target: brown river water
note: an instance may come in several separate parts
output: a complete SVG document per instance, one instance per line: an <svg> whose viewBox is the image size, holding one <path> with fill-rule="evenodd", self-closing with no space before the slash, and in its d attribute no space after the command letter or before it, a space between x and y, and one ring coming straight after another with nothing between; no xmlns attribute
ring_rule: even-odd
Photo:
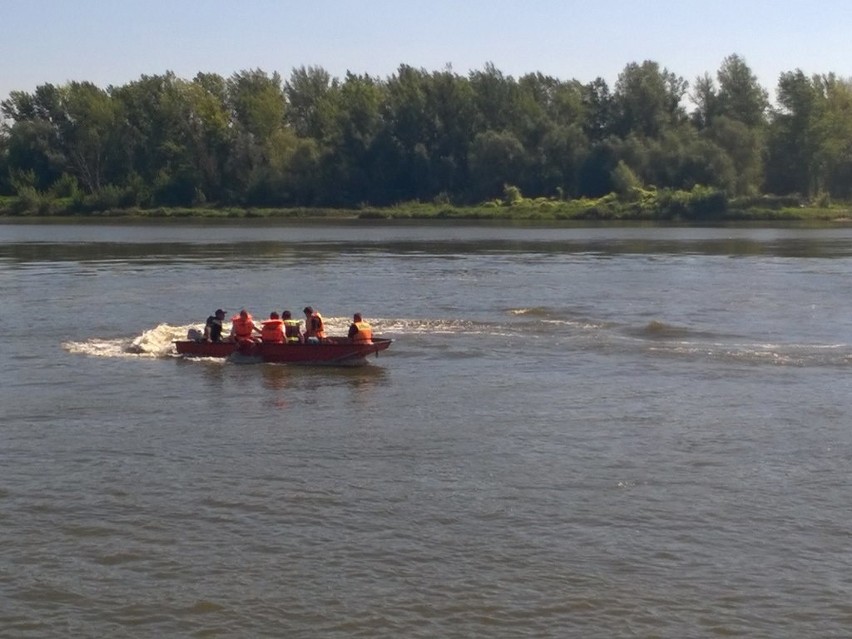
<svg viewBox="0 0 852 639"><path fill-rule="evenodd" d="M4 303L0 408L0 637L840 637L852 635L852 427L849 373L852 363L852 227L583 227L405 224L185 224L5 224L0 224L0 291ZM359 310L394 345L361 368L307 367L180 359L171 346L219 306L232 313L245 306L257 316L310 304L322 311L333 334L344 334L352 313Z"/></svg>

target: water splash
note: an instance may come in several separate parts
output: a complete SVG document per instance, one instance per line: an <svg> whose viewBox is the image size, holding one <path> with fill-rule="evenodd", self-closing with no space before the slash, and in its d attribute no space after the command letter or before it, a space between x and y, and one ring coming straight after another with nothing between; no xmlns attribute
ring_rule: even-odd
<svg viewBox="0 0 852 639"><path fill-rule="evenodd" d="M507 310L508 320L484 321L456 319L374 318L370 320L376 334L397 339L406 336L442 336L446 340L453 336L500 337L504 348L510 348L514 340L533 338L552 342L555 348L612 352L632 351L658 357L726 361L758 365L785 366L848 366L852 361L852 348L849 344L789 343L770 343L690 328L656 320L637 326L570 317L565 313L540 308ZM185 339L189 330L202 330L199 324L175 325L163 323L134 336L108 338L94 337L83 341L63 343L63 347L67 352L94 357L117 358L156 358L177 357L173 341ZM326 318L327 331L332 335L345 335L351 320L347 317Z"/></svg>
<svg viewBox="0 0 852 639"><path fill-rule="evenodd" d="M115 338L107 339L95 337L81 342L65 342L62 347L69 352L96 357L163 357L175 355L173 343L176 340L185 339L189 330L196 327L195 325L175 326L163 323L152 329L144 331L140 335L133 337Z"/></svg>
<svg viewBox="0 0 852 639"><path fill-rule="evenodd" d="M506 311L509 315L531 317L548 317L552 315L553 311L545 307L525 307L523 308L513 308Z"/></svg>

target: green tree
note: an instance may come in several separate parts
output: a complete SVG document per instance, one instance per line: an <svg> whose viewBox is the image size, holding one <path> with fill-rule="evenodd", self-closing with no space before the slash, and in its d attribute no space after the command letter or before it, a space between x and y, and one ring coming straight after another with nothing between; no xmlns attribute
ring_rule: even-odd
<svg viewBox="0 0 852 639"><path fill-rule="evenodd" d="M718 93L716 97L718 114L743 123L750 128L763 127L766 123L766 117L769 104L767 91L762 87L743 58L734 54L725 58L717 74L719 85Z"/></svg>
<svg viewBox="0 0 852 639"><path fill-rule="evenodd" d="M337 201L352 204L364 202L386 203L385 178L380 168L382 164L378 161L376 145L384 125L381 113L384 91L382 84L371 76L348 73L340 86L339 104L334 125L333 147L329 149L325 157L326 191L337 193Z"/></svg>
<svg viewBox="0 0 852 639"><path fill-rule="evenodd" d="M247 204L267 205L273 202L282 178L272 160L280 151L277 146L282 139L281 133L286 125L286 104L282 80L277 72L270 75L259 69L241 71L232 75L226 82L231 125L230 150L225 166L225 171L229 201Z"/></svg>
<svg viewBox="0 0 852 639"><path fill-rule="evenodd" d="M475 198L482 200L501 196L504 184L517 184L520 176L524 175L528 161L524 147L513 133L506 131L499 132L490 130L477 135L474 139L471 147L470 156L471 188Z"/></svg>
<svg viewBox="0 0 852 639"><path fill-rule="evenodd" d="M611 174L611 179L614 191L622 200L629 201L634 199L642 186L642 182L623 160L620 160Z"/></svg>
<svg viewBox="0 0 852 639"><path fill-rule="evenodd" d="M192 81L178 86L184 104L185 118L180 129L187 156L187 161L184 171L193 183L195 201L220 201L226 196L223 183L226 178L226 167L232 139L226 80L217 74L199 74Z"/></svg>
<svg viewBox="0 0 852 639"><path fill-rule="evenodd" d="M511 76L506 76L491 63L487 63L484 69L471 72L469 76L469 82L473 93L473 97L477 112L478 120L476 127L477 132L513 130L517 123L517 113L516 109L518 89L517 84Z"/></svg>
<svg viewBox="0 0 852 639"><path fill-rule="evenodd" d="M285 99L281 77L277 72L270 75L259 69L241 71L232 75L227 82L229 102L233 113L233 120L241 129L260 142L282 128L285 122Z"/></svg>
<svg viewBox="0 0 852 639"><path fill-rule="evenodd" d="M733 164L736 175L732 195L753 195L758 193L761 187L763 179L763 160L764 138L762 130L758 128L750 127L742 121L724 116L717 116L711 123L704 133L707 139L726 152Z"/></svg>
<svg viewBox="0 0 852 639"><path fill-rule="evenodd" d="M656 140L648 140L644 146L639 142L632 146L628 143L624 152L631 164L646 184L651 184L663 188L690 190L699 185L712 186L731 193L735 192L737 175L731 159L725 151L690 126L682 126L669 130Z"/></svg>
<svg viewBox="0 0 852 639"><path fill-rule="evenodd" d="M640 65L635 63L628 64L619 76L613 97L616 131L623 136L633 132L649 137L658 136L669 127L679 125L685 118L685 112L680 103L688 85L683 79L666 69L660 69L658 62L646 61Z"/></svg>
<svg viewBox="0 0 852 639"><path fill-rule="evenodd" d="M322 67L304 66L293 70L289 80L285 84L284 90L288 105L287 120L300 137L311 138L322 144L329 142L334 135L338 108L338 82Z"/></svg>
<svg viewBox="0 0 852 639"><path fill-rule="evenodd" d="M579 195L589 197L601 197L613 191L612 175L620 159L621 141L614 137L609 137L600 142L592 143L580 169L579 176Z"/></svg>
<svg viewBox="0 0 852 639"><path fill-rule="evenodd" d="M833 75L822 77L823 104L814 127L814 134L818 143L815 158L817 193L826 192L835 197L848 198L852 195L852 81L839 79Z"/></svg>
<svg viewBox="0 0 852 639"><path fill-rule="evenodd" d="M585 116L583 120L584 133L592 143L599 143L614 132L616 125L616 103L607 83L602 78L598 78L582 87L582 101Z"/></svg>
<svg viewBox="0 0 852 639"><path fill-rule="evenodd" d="M544 141L557 125L551 117L551 105L561 83L551 76L536 73L523 75L518 79L514 99L513 110L515 114L515 120L511 130L523 144L527 158L526 169L517 179L517 183L523 192L535 194L556 192L558 185L547 181L550 176L543 151Z"/></svg>
<svg viewBox="0 0 852 639"><path fill-rule="evenodd" d="M114 89L111 94L117 102L120 124L117 131L122 143L122 174L127 184L144 184L147 191L152 193L157 204L184 205L192 204L198 184L195 174L195 158L187 139L187 126L190 110L186 100L185 80L178 79L171 71L163 75L143 76L138 80ZM144 194L136 193L135 197L142 198Z"/></svg>
<svg viewBox="0 0 852 639"><path fill-rule="evenodd" d="M0 195L12 195L10 179L10 165L9 161L8 136L4 130L0 127Z"/></svg>
<svg viewBox="0 0 852 639"><path fill-rule="evenodd" d="M691 119L694 125L699 129L703 129L709 126L713 119L721 114L718 93L716 85L712 77L707 73L696 79L689 97L695 105L695 108L691 115Z"/></svg>
<svg viewBox="0 0 852 639"><path fill-rule="evenodd" d="M434 132L434 124L427 119L427 86L430 75L424 70L402 65L392 77L387 81L385 99L382 110L382 116L386 124L386 130L377 142L377 148L382 156L383 173L387 178L387 197L394 201L418 198L428 199L432 182L430 157L428 149Z"/></svg>
<svg viewBox="0 0 852 639"><path fill-rule="evenodd" d="M809 196L816 191L816 156L818 149L815 127L819 114L822 96L818 79L812 80L799 69L791 72L783 73L778 81L777 98L779 106L773 115L769 131L766 185L771 192L783 194L796 193Z"/></svg>
<svg viewBox="0 0 852 639"><path fill-rule="evenodd" d="M72 174L91 193L99 192L107 183L107 173L113 162L117 161L116 153L119 143L117 139L117 105L107 92L88 82L71 82L62 92L66 116L59 128L65 155Z"/></svg>
<svg viewBox="0 0 852 639"><path fill-rule="evenodd" d="M429 158L428 162L431 169L427 197L431 198L442 192L459 194L465 190L469 177L468 167L470 148L476 128L477 111L475 106L473 89L467 79L459 76L448 69L432 73L424 85L426 116L431 124L425 143Z"/></svg>
<svg viewBox="0 0 852 639"><path fill-rule="evenodd" d="M1 114L13 124L4 125L8 133L7 144L7 155L10 171L14 173L32 173L32 188L45 191L62 175L67 165L67 159L62 150L59 130L59 126L64 119L60 89L51 84L39 85L33 94L20 91L13 91L8 98L0 103Z"/></svg>
<svg viewBox="0 0 852 639"><path fill-rule="evenodd" d="M715 178L711 175L704 179L713 179L701 183L719 186L732 195L747 195L759 192L765 178L763 160L765 148L765 132L768 103L767 93L759 84L756 77L742 58L736 54L726 57L717 73L718 87L707 73L697 79L691 95L695 108L690 118L708 144L703 147L708 156L702 164L706 167L716 166L722 173ZM729 162L714 156L720 148L728 156ZM732 182L727 165L731 163L736 177Z"/></svg>
<svg viewBox="0 0 852 639"><path fill-rule="evenodd" d="M553 196L554 192L569 196L577 196L581 193L580 180L580 172L588 156L590 143L580 124L555 125L547 133L541 143L540 152L540 165L539 170L542 180L542 194Z"/></svg>

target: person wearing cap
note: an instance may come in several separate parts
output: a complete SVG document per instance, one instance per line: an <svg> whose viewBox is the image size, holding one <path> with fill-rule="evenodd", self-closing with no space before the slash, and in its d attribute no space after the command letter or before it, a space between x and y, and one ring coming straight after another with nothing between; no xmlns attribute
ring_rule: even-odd
<svg viewBox="0 0 852 639"><path fill-rule="evenodd" d="M353 343L372 344L372 329L369 323L363 320L361 313L355 313L353 317L353 323L350 325L348 335L349 338Z"/></svg>
<svg viewBox="0 0 852 639"><path fill-rule="evenodd" d="M261 330L255 325L251 316L245 309L242 309L239 314L232 318L231 338L235 341L239 342L254 341L253 333Z"/></svg>
<svg viewBox="0 0 852 639"><path fill-rule="evenodd" d="M314 310L310 305L303 309L306 319L305 336L305 341L313 343L325 339L325 335L323 319L320 313Z"/></svg>
<svg viewBox="0 0 852 639"><path fill-rule="evenodd" d="M292 318L292 313L288 310L284 310L282 313L282 320L284 324L285 340L288 343L299 343L302 341L301 328L301 322Z"/></svg>
<svg viewBox="0 0 852 639"><path fill-rule="evenodd" d="M284 343L284 323L280 318L278 313L274 311L270 313L269 319L261 322L261 340L265 343Z"/></svg>
<svg viewBox="0 0 852 639"><path fill-rule="evenodd" d="M221 309L217 309L213 314L207 318L202 339L207 342L221 342L222 340L223 323L225 316L225 311Z"/></svg>

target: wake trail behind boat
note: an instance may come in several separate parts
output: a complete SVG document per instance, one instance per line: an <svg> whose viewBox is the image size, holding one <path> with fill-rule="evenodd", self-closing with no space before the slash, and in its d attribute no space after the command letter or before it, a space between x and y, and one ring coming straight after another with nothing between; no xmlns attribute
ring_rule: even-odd
<svg viewBox="0 0 852 639"><path fill-rule="evenodd" d="M376 318L370 320L376 336L398 339L410 336L409 344L415 353L422 349L443 351L458 339L500 339L500 350L511 351L514 345L528 353L532 341L544 349L542 357L574 352L631 353L657 358L727 361L740 364L783 366L847 366L852 360L852 346L845 344L793 343L754 341L745 336L729 335L677 325L660 320L653 320L637 327L585 317L576 313L543 308L529 309L508 309L500 321L481 321L465 319L405 318ZM198 323L174 325L163 323L134 336L105 338L94 337L87 340L61 344L67 352L101 358L162 358L179 357L173 342L186 339L190 330L199 331L204 327ZM346 317L326 318L326 326L330 335L345 335L351 320ZM465 349L468 354L476 351Z"/></svg>
<svg viewBox="0 0 852 639"><path fill-rule="evenodd" d="M67 342L62 345L68 352L82 354L95 357L131 358L136 357L166 357L175 355L173 341L181 339L185 339L188 332L195 325L175 326L167 324L161 324L154 328L144 331L140 335L133 337L105 338L93 338L80 342Z"/></svg>

